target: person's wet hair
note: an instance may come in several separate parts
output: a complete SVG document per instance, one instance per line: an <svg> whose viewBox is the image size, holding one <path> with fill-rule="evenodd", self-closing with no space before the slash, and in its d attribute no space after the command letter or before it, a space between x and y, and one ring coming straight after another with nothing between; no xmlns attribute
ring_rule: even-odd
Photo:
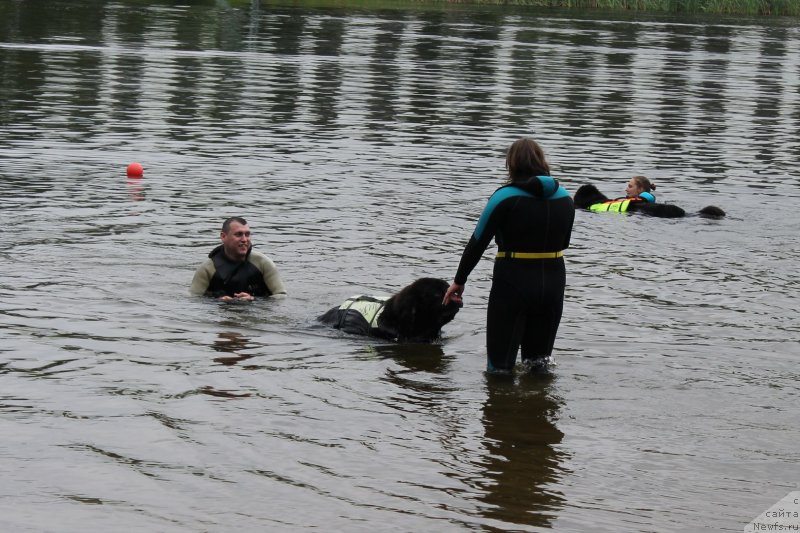
<svg viewBox="0 0 800 533"><path fill-rule="evenodd" d="M645 192L656 191L656 185L650 181L647 177L639 175L632 178L640 189Z"/></svg>
<svg viewBox="0 0 800 533"><path fill-rule="evenodd" d="M526 138L521 138L513 143L508 150L506 160L506 168L512 181L538 176L550 176L550 171L549 166L545 158L544 152L540 145L532 139Z"/></svg>

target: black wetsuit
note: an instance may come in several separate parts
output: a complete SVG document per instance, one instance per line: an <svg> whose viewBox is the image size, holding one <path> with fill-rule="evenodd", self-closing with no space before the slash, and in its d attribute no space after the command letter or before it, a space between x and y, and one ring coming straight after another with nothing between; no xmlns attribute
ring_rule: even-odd
<svg viewBox="0 0 800 533"><path fill-rule="evenodd" d="M566 277L564 261L559 252L568 248L574 219L574 204L568 193L550 176L542 176L500 187L490 198L473 234L463 253L454 282L463 285L494 237L498 247L487 313L487 346L489 370L512 370L518 351L521 345L523 361L539 360L551 355L562 312ZM513 252L522 254L523 258L499 257Z"/></svg>

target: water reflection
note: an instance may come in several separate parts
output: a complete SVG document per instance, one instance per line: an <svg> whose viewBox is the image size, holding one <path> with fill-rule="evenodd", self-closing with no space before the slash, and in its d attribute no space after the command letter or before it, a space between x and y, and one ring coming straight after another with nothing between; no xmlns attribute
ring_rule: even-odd
<svg viewBox="0 0 800 533"><path fill-rule="evenodd" d="M412 344L397 343L371 346L365 350L380 357L390 359L411 372L424 372L434 374L444 374L448 368L449 358L445 357L443 347L439 344ZM390 380L399 385L405 384L399 382L399 374L392 372Z"/></svg>
<svg viewBox="0 0 800 533"><path fill-rule="evenodd" d="M122 487L102 466L121 458L149 456L166 470L192 460L232 479L223 487L205 476L154 478L125 495L129 530L379 529L389 522L402 531L564 528L564 517L609 530L742 529L734 509L753 504L752 495L791 485L798 431L788 423L767 427L763 413L795 413L797 220L797 133L800 116L796 27L781 21L697 20L574 13L568 18L528 9L451 6L442 9L379 11L266 6L258 2L0 1L0 187L9 229L0 233L0 351L0 423L12 442L0 451L10 468L6 490L24 495L10 511L12 524L37 515L34 504L55 494L95 494L61 503L73 521L98 530L106 525L79 505ZM399 345L315 331L313 317L352 293L342 280L379 290L421 274L450 276L459 250L503 170L498 151L521 133L540 137L568 191L585 177L612 194L636 171L670 179L663 199L691 209L717 202L732 214L719 222L577 215L570 261L570 312L565 314L557 382L482 376L484 311L491 271L485 259L473 282L474 306L458 314L443 344ZM219 221L233 210L260 221L257 246L273 257L290 289L290 298L234 304L185 297L193 272L213 246ZM63 456L63 444L96 442L82 464ZM124 182L124 165L136 159L146 165L148 178ZM58 510L29 527L53 531ZM57 479L75 479L82 491L60 490ZM632 526L630 509L653 509ZM758 438L730 438L749 427ZM254 482L250 471L278 473ZM181 502L161 495L192 495Z"/></svg>
<svg viewBox="0 0 800 533"><path fill-rule="evenodd" d="M378 123L388 123L395 120L397 113L394 94L401 80L401 72L397 65L400 50L403 44L403 38L404 24L400 22L385 22L378 25L375 38L375 53L370 59L369 71L371 79L371 85L367 87L369 94L367 98L368 116L371 122ZM379 137L379 141L384 141L386 136L380 128L376 128L375 135Z"/></svg>
<svg viewBox="0 0 800 533"><path fill-rule="evenodd" d="M694 125L694 138L703 139L702 143L696 143L693 150L702 155L697 158L697 167L702 173L704 183L712 183L723 178L728 172L727 158L723 156L724 148L723 140L729 125L722 121L715 120L715 117L725 116L729 102L719 96L725 92L724 80L728 74L730 64L729 55L732 44L732 33L730 28L709 26L704 32L705 44L699 69L702 74L695 90L696 105L698 112L703 118Z"/></svg>
<svg viewBox="0 0 800 533"><path fill-rule="evenodd" d="M495 109L492 100L498 89L497 70L503 67L497 60L500 47L503 41L500 37L503 27L501 23L505 17L494 14L482 14L484 15L470 17L468 28L460 37L473 43L471 47L462 47L460 60L458 66L465 74L461 91L466 101L466 109L464 115L459 121L467 125L478 127L491 121L494 117ZM445 29L442 35L447 36Z"/></svg>
<svg viewBox="0 0 800 533"><path fill-rule="evenodd" d="M249 338L237 332L220 332L214 342L212 347L215 351L232 355L226 355L215 357L214 361L225 365L230 366L249 359L253 357L253 354L241 353L257 346L252 343Z"/></svg>
<svg viewBox="0 0 800 533"><path fill-rule="evenodd" d="M660 96L658 104L658 123L656 127L656 149L659 156L659 165L669 168L676 165L686 141L686 137L673 135L677 131L685 131L688 127L688 79L690 52L695 40L694 36L686 34L686 29L671 26L666 33L663 53L664 57L659 69L656 90Z"/></svg>
<svg viewBox="0 0 800 533"><path fill-rule="evenodd" d="M487 504L483 512L485 517L501 521L548 528L564 503L564 497L556 487L561 477L564 454L557 448L565 435L557 427L559 404L552 390L553 378L549 376L522 375L514 376L487 375L487 398L483 408L484 444L487 452L482 465L486 469L483 502Z"/></svg>
<svg viewBox="0 0 800 533"><path fill-rule="evenodd" d="M107 133L111 123L114 134L134 137L159 133L167 123L167 137L175 143L200 142L200 125L212 128L212 138L232 137L252 124L282 137L288 124L297 123L301 130L337 130L343 118L356 122L367 116L368 141L381 142L412 122L416 136L458 131L459 126L491 131L499 119L515 131L556 129L566 136L598 135L613 145L648 144L662 167L683 167L684 153L694 150L702 155L696 164L708 180L722 179L736 157L749 164L752 152L725 154L725 128L756 128L757 159L767 164L795 147L783 139L790 118L797 122L796 101L796 63L791 53L794 33L781 26L768 30L738 26L571 21L574 28L529 14L511 16L504 12L425 12L413 17L402 14L367 17L353 21L335 12L310 12L252 4L249 10L221 9L210 15L201 8L136 10L94 1L102 20L93 17L67 26L56 7L39 14L27 4L4 4L0 38L5 81L0 106L0 123L13 125L26 115L72 141L72 130L88 124L81 141ZM80 31L79 45L52 41L47 35L68 35ZM728 101L741 92L750 114ZM250 136L251 145L270 146L259 136ZM17 35L27 35L24 46L17 46ZM13 127L0 140L15 139ZM18 135L30 135L23 123Z"/></svg>
<svg viewBox="0 0 800 533"><path fill-rule="evenodd" d="M762 97L756 100L753 112L753 120L755 127L757 152L754 157L763 166L760 172L769 171L776 157L782 157L779 147L770 142L771 132L780 125L781 107L784 99L782 79L784 75L782 64L786 55L785 41L788 36L784 29L776 29L773 33L763 40L761 45L757 76L754 81L763 91Z"/></svg>
<svg viewBox="0 0 800 533"><path fill-rule="evenodd" d="M132 202L138 202L146 200L145 187L142 178L127 178L127 187L129 198Z"/></svg>

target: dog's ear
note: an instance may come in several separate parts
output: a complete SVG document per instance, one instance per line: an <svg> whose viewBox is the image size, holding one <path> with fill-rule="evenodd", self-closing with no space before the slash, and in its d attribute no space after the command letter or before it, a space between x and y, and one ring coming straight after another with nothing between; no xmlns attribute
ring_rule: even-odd
<svg viewBox="0 0 800 533"><path fill-rule="evenodd" d="M416 309L412 302L409 301L407 294L402 291L386 301L380 320L383 326L387 327L396 332L401 339L407 337L412 333L416 317Z"/></svg>

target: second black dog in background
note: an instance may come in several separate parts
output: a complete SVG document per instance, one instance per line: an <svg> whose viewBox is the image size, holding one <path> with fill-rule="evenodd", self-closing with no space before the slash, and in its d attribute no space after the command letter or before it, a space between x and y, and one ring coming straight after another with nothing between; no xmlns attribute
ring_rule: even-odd
<svg viewBox="0 0 800 533"><path fill-rule="evenodd" d="M449 285L446 281L434 278L420 278L390 297L354 296L339 306L331 309L318 318L324 324L351 334L367 335L402 342L430 342L440 337L442 327L453 319L461 307L461 303L452 302L446 305L442 304L444 295Z"/></svg>

